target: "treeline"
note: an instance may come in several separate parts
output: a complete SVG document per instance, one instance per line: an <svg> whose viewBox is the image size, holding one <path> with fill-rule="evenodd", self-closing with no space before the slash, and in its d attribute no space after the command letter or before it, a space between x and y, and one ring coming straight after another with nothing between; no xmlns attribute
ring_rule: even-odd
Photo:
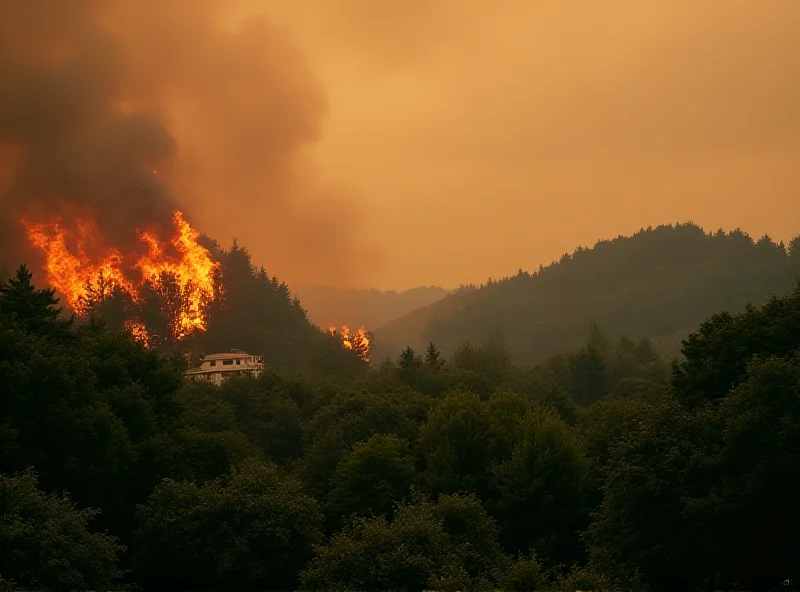
<svg viewBox="0 0 800 592"><path fill-rule="evenodd" d="M406 344L419 349L432 340L448 356L464 341L480 342L502 336L516 364L536 363L554 353L579 347L587 326L595 322L616 335L647 336L662 354L670 358L679 353L681 341L705 319L721 309L740 313L747 303L762 304L771 296L789 293L800 275L800 235L787 245L774 242L768 235L756 240L742 231L706 233L695 224L676 224L644 229L632 236L600 241L592 248L579 248L550 265L498 281L490 280L479 289L449 296L376 330L376 360L386 354L394 357Z"/></svg>
<svg viewBox="0 0 800 592"><path fill-rule="evenodd" d="M24 267L0 291L0 587L36 590L101 590L135 584L147 590L599 590L688 590L769 587L799 572L800 544L794 535L800 516L794 498L800 459L800 288L759 308L714 315L684 342L682 357L670 367L646 339L610 338L595 326L581 348L527 368L516 366L502 341L460 345L446 360L432 343L421 352L410 350L366 373L341 376L268 370L261 378L233 380L220 387L182 381L183 358L147 350L129 336L94 321L77 325L60 314L52 291L35 289Z"/></svg>

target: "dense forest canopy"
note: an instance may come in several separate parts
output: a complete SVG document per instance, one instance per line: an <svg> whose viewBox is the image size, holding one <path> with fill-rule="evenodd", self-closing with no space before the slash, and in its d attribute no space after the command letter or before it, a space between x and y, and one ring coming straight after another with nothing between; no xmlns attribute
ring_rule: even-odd
<svg viewBox="0 0 800 592"><path fill-rule="evenodd" d="M287 372L271 367L259 378L235 379L220 386L183 381L184 356L149 348L94 317L81 323L63 313L52 290L35 288L24 265L0 289L0 586L7 590L103 590L135 584L147 590L550 590L653 590L765 589L800 573L800 546L794 534L800 524L794 496L800 465L800 288L736 314L721 312L704 321L683 343L682 354L670 365L647 339L612 337L594 325L580 347L530 366L517 366L504 342L463 343L446 358L432 342L419 353L411 348L367 372ZM281 294L280 284L251 271L246 255L235 247L228 253L242 264L242 280ZM241 306L259 306L257 297Z"/></svg>
<svg viewBox="0 0 800 592"><path fill-rule="evenodd" d="M649 337L660 352L670 357L678 353L681 341L702 321L719 310L741 311L747 303L762 304L771 296L790 292L800 272L800 236L787 245L774 243L767 235L756 241L741 231L706 233L693 223L644 229L630 237L599 241L592 249L580 248L549 266L498 281L491 280L478 289L451 295L375 330L376 342L375 359L397 355L407 344L418 349L433 341L448 356L465 340L476 342L502 337L516 363L535 363L554 353L578 347L589 326L595 322L614 334Z"/></svg>
<svg viewBox="0 0 800 592"><path fill-rule="evenodd" d="M0 586L48 590L102 589L135 583L149 590L351 589L362 590L575 590L680 590L727 585L769 586L796 573L800 549L790 535L800 518L793 509L791 479L800 455L795 425L800 417L800 283L791 291L790 277L797 272L797 239L787 249L765 238L755 243L741 233L706 235L694 225L661 228L578 251L550 268L459 292L434 307L460 300L469 304L429 326L427 335L488 314L496 303L520 320L514 333L484 331L480 339L410 347L372 368L313 324L287 285L253 266L246 250L234 242L230 250L204 239L218 265L223 295L210 305L207 329L176 342L168 324L180 299L170 299L169 278L161 278L138 307L152 341L145 346L125 329L131 303L119 292L90 285L79 319L60 308L53 289L34 287L32 274L22 265L0 290ZM266 356L268 367L262 377L231 380L221 387L185 381L182 374L198 353L235 348ZM564 347L532 364L520 364L519 338L528 327L530 349L538 343L522 312L559 300L553 316L536 319L538 329L552 327ZM643 330L662 337L721 300L742 312L721 311L698 323L671 365ZM664 294L664 275L682 273L683 282ZM611 327L612 333L586 315L588 302ZM569 303L576 307L573 320L563 316Z"/></svg>

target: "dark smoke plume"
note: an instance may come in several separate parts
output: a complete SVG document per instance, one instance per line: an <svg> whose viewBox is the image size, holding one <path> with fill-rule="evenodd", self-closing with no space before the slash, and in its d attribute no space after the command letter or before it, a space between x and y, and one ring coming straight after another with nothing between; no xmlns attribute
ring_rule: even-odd
<svg viewBox="0 0 800 592"><path fill-rule="evenodd" d="M125 71L124 54L118 42L93 22L95 4L86 0L4 1L0 13L0 141L10 154L2 196L4 215L2 232L4 253L19 244L19 215L93 214L107 238L125 246L135 238L133 231L137 226L168 223L176 204L153 170L164 165L174 153L175 143L155 113L146 109L125 113L118 106Z"/></svg>
<svg viewBox="0 0 800 592"><path fill-rule="evenodd" d="M238 23L223 23L232 2L203 0L180 2L153 0L0 0L0 221L0 261L8 262L23 256L20 217L93 215L106 238L124 248L134 244L136 227L168 225L171 212L180 207L190 222L227 243L235 235L253 251L257 262L289 277L327 279L351 272L354 246L340 224L331 224L331 216L354 221L354 213L336 192L319 184L302 151L318 139L326 107L323 94L296 48L265 16Z"/></svg>

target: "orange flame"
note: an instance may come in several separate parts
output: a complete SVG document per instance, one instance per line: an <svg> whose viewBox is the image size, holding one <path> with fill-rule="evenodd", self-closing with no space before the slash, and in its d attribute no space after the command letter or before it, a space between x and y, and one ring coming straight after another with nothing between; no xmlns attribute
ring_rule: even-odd
<svg viewBox="0 0 800 592"><path fill-rule="evenodd" d="M45 223L22 222L31 243L45 254L44 268L50 285L63 295L68 305L79 314L84 314L87 289L102 283L103 290L116 288L130 295L134 302L141 301L141 290L146 282L156 283L166 274L174 278L180 291L181 305L172 329L174 339L180 339L197 330L206 330L206 308L217 296L215 276L219 264L213 261L209 252L197 242L199 235L184 219L181 212L177 211L172 215L176 233L168 242L162 241L151 231L137 230L140 241L148 248L145 255L132 254L126 259L117 248L103 245L102 235L96 225L88 220L76 219L68 232L60 219ZM149 344L150 340L143 323L132 320L125 327L138 339ZM168 244L176 254L167 254Z"/></svg>
<svg viewBox="0 0 800 592"><path fill-rule="evenodd" d="M145 279L156 280L165 272L175 276L182 293L186 294L188 306L182 311L178 321L176 337L181 338L197 330L206 330L205 311L207 304L214 300L216 295L215 274L218 264L212 260L209 252L197 243L198 234L183 218L181 212L176 211L172 217L178 234L170 241L182 257L177 260L170 260L165 257L162 245L154 235L148 232L139 231L140 240L148 245L149 253L134 264L140 270Z"/></svg>
<svg viewBox="0 0 800 592"><path fill-rule="evenodd" d="M351 334L348 325L342 325L339 335L341 342L341 346L346 349L354 350L365 363L370 362L370 350L371 346L369 337L364 327L360 327L359 330ZM337 332L336 326L332 325L328 327L328 335L336 338Z"/></svg>
<svg viewBox="0 0 800 592"><path fill-rule="evenodd" d="M341 332L341 336L342 346L346 349L353 349L349 327L346 325L342 325Z"/></svg>
<svg viewBox="0 0 800 592"><path fill-rule="evenodd" d="M88 252L97 247L99 231L92 222L84 220L76 220L73 234L76 245L74 253L67 247L67 232L58 220L47 224L32 224L24 222L30 242L45 253L45 268L49 284L64 296L69 306L78 313L82 312L81 296L85 295L87 284L92 284L102 277L108 287L118 287L131 294L135 292L133 284L125 276L122 271L123 258L120 252L114 248L107 249L105 257L97 262L92 262Z"/></svg>
<svg viewBox="0 0 800 592"><path fill-rule="evenodd" d="M137 341L141 342L146 348L150 346L150 336L144 324L135 320L129 320L124 323L125 328L133 337Z"/></svg>

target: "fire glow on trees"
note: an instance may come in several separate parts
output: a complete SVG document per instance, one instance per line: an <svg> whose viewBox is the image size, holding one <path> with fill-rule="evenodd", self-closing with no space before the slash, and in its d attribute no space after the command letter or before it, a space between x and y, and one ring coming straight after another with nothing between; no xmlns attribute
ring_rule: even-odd
<svg viewBox="0 0 800 592"><path fill-rule="evenodd" d="M68 224L58 217L45 223L22 221L30 243L43 252L45 270L49 284L64 296L67 304L79 315L86 314L90 293L122 292L136 304L143 299L146 286L174 285L177 295L171 300L179 300L170 319L172 338L177 341L196 331L205 331L208 305L218 297L217 273L219 265L207 250L197 242L199 235L184 219L180 210L173 213L174 234L167 240L162 240L152 230L137 230L138 237L144 250L124 255L115 247L105 245L99 229L91 220L77 219ZM140 319L125 320L125 327L138 340L146 344L151 341L146 326Z"/></svg>
<svg viewBox="0 0 800 592"><path fill-rule="evenodd" d="M337 332L343 348L355 351L364 363L370 362L370 340L364 327L360 327L357 332L351 333L347 325L343 325L338 333L336 327L332 325L328 329L328 334L332 337L336 338Z"/></svg>

